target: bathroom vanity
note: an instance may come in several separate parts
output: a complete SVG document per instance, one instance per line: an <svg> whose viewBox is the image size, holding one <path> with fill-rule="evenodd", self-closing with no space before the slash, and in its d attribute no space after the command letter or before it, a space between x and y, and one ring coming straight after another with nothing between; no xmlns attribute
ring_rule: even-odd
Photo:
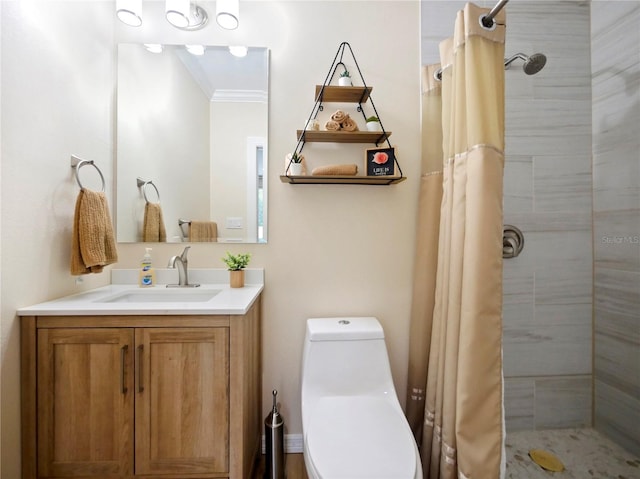
<svg viewBox="0 0 640 479"><path fill-rule="evenodd" d="M224 282L203 284L200 288L171 289L163 285L142 289L130 284L117 284L19 310L21 320L22 422L22 477L179 478L215 478L246 479L250 476L261 446L261 301L262 283L250 284L233 290Z"/></svg>

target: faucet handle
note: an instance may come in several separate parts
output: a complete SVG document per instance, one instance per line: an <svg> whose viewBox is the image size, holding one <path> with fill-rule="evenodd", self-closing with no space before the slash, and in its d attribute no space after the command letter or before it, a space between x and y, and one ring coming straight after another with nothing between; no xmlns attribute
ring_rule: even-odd
<svg viewBox="0 0 640 479"><path fill-rule="evenodd" d="M180 256L183 262L186 263L187 261L187 256L188 252L191 247L192 246L186 246L184 250Z"/></svg>

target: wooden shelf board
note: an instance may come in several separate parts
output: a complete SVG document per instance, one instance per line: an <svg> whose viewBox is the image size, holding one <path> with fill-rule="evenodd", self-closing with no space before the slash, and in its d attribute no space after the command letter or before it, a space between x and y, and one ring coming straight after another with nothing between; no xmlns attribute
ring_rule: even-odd
<svg viewBox="0 0 640 479"><path fill-rule="evenodd" d="M293 176L281 175L280 178L283 183L294 184L341 184L364 185L387 185L399 183L407 179L406 177L370 176L353 176L331 175L313 175Z"/></svg>
<svg viewBox="0 0 640 479"><path fill-rule="evenodd" d="M318 98L322 89L322 85L316 85L315 97L316 101L327 102L365 103L368 99L373 87L333 86L325 86L322 94L322 98Z"/></svg>
<svg viewBox="0 0 640 479"><path fill-rule="evenodd" d="M392 132L388 131L382 132L358 131L354 132L338 131L331 131L301 130L297 130L297 137L299 140L303 134L305 142L325 142L348 143L370 143L379 144L387 140L387 138L391 136Z"/></svg>

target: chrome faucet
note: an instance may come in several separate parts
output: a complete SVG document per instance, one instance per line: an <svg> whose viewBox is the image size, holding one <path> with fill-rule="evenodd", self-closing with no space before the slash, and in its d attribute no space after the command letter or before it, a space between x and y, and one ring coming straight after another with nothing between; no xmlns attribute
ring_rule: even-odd
<svg viewBox="0 0 640 479"><path fill-rule="evenodd" d="M177 266L179 279L178 284L167 284L167 287L198 287L201 285L197 283L193 284L189 284L188 277L188 263L187 256L190 246L186 246L184 250L181 255L177 255L170 258L168 265L169 268L176 268Z"/></svg>

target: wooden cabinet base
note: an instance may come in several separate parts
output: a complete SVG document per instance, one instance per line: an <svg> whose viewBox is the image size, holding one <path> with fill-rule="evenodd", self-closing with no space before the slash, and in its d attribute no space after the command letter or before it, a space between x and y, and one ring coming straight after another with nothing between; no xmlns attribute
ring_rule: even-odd
<svg viewBox="0 0 640 479"><path fill-rule="evenodd" d="M201 478L245 479L251 477L261 450L261 301L260 297L244 316L26 316L21 318L22 478L31 479L52 477L176 479Z"/></svg>

